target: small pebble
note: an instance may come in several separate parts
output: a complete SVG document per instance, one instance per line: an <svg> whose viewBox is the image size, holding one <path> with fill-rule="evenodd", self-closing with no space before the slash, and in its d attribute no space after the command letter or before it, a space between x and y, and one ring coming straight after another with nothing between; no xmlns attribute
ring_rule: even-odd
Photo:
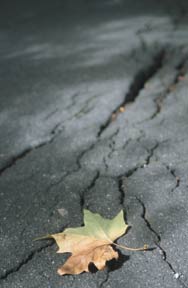
<svg viewBox="0 0 188 288"><path fill-rule="evenodd" d="M125 106L124 108L123 106L119 108L119 110L122 114L125 110Z"/></svg>
<svg viewBox="0 0 188 288"><path fill-rule="evenodd" d="M180 275L179 273L175 273L174 276L175 279L177 279L181 276Z"/></svg>

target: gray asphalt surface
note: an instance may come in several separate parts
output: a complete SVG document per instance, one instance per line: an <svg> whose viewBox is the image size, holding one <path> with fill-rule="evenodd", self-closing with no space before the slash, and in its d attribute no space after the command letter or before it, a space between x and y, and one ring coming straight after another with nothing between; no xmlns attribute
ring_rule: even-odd
<svg viewBox="0 0 188 288"><path fill-rule="evenodd" d="M187 248L188 230L188 38L188 4L184 1L86 1L54 1L50 3L43 1L33 1L29 4L19 0L3 2L0 13L0 129L1 133L0 150L0 288L53 288L66 287L111 288L118 287L137 288L158 287L171 288L188 287L188 252ZM56 274L57 267L65 262L67 255L56 254L57 245L51 240L33 242L33 239L39 236L62 231L66 227L75 227L83 224L83 207L107 217L113 217L123 208L125 212L125 217L131 228L128 233L119 239L118 243L133 247L139 247L146 243L155 249L145 252L131 252L120 251L120 260L109 262L107 270L78 275L61 277ZM59 214L58 209L63 210L63 217Z"/></svg>

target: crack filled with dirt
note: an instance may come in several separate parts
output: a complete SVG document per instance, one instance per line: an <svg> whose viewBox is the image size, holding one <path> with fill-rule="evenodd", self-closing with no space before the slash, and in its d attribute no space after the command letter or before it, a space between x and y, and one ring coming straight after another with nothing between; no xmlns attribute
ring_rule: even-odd
<svg viewBox="0 0 188 288"><path fill-rule="evenodd" d="M26 149L19 153L15 156L11 157L8 161L7 159L7 164L4 165L0 170L0 176L7 170L13 166L16 165L17 161L21 160L22 159L34 150L36 150L44 146L53 142L58 135L62 132L63 128L62 126L61 128L61 123L57 123L53 128L50 133L50 137L49 139L38 144L34 146L26 148Z"/></svg>
<svg viewBox="0 0 188 288"><path fill-rule="evenodd" d="M126 104L134 102L139 95L140 91L144 88L145 83L157 73L159 69L161 69L165 55L165 51L163 47L153 58L152 62L149 66L138 71L133 80L128 92L126 94L124 99L114 110L110 116L107 120L100 128L98 132L98 137L102 136L101 135L111 123L113 115L117 115L119 113L125 108Z"/></svg>

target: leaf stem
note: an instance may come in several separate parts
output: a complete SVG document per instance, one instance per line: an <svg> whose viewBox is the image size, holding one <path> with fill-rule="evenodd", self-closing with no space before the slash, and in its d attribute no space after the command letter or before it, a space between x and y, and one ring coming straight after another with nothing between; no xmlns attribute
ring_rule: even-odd
<svg viewBox="0 0 188 288"><path fill-rule="evenodd" d="M131 248L124 245L120 245L116 243L113 242L112 244L125 250L134 251L144 251L148 249L148 245L145 244L143 247L137 248Z"/></svg>
<svg viewBox="0 0 188 288"><path fill-rule="evenodd" d="M35 238L35 239L32 240L34 241L42 240L52 238L54 238L50 235L51 234L47 235Z"/></svg>

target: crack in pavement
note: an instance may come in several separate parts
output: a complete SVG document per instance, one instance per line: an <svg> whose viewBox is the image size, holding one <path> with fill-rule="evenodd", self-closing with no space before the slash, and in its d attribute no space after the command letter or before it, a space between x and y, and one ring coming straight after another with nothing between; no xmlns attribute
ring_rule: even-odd
<svg viewBox="0 0 188 288"><path fill-rule="evenodd" d="M16 273L25 265L31 261L36 254L42 252L44 249L54 245L56 243L52 242L51 243L47 243L47 244L35 250L30 252L24 259L20 261L20 263L14 267L6 271L4 275L0 276L0 281L3 280L7 279L11 274ZM81 210L83 210L85 199L84 201L85 193L95 186L96 181L98 180L100 176L100 172L98 170L88 186L84 190L80 195L80 202ZM48 191L53 187L57 185L62 181L68 176L73 173L75 173L75 171L73 171L69 173L60 178L58 181L50 185L47 189ZM65 225L63 228L59 229L60 230L55 233L59 233L63 231L66 227ZM57 198L56 197L54 202L57 202ZM80 167L78 170L81 169ZM54 204L53 205L54 207Z"/></svg>
<svg viewBox="0 0 188 288"><path fill-rule="evenodd" d="M124 201L125 197L124 186L123 182L123 178L121 177L119 177L118 180L118 187L120 194L119 198L120 202L120 205L123 206Z"/></svg>
<svg viewBox="0 0 188 288"><path fill-rule="evenodd" d="M176 85L180 82L182 78L185 74L185 64L187 61L187 55L181 59L179 63L175 68L177 71L176 75L174 79L170 85L168 86L164 92L154 99L154 102L156 106L156 110L150 118L150 120L154 119L161 111L163 106L164 101L171 92L175 89Z"/></svg>
<svg viewBox="0 0 188 288"><path fill-rule="evenodd" d="M35 256L37 254L41 252L47 248L52 246L55 245L55 242L50 240L48 240L48 243L40 247L35 250L32 251L23 259L14 267L7 270L4 274L0 276L0 281L6 280L9 276L20 271L22 267L28 264ZM67 226L68 225L65 225L59 229L60 230L55 233L59 233L63 231Z"/></svg>
<svg viewBox="0 0 188 288"><path fill-rule="evenodd" d="M160 143L157 142L154 146L149 149L151 150L147 149L146 149L148 152L148 154L146 158L145 159L145 163L135 167L127 171L124 175L120 176L119 177L119 178L124 177L128 178L132 176L138 169L142 169L149 165L150 163L150 161L153 155L154 155L154 151L159 147Z"/></svg>
<svg viewBox="0 0 188 288"><path fill-rule="evenodd" d="M146 159L146 164L144 165L149 165L152 157L153 157L155 150L159 147L159 143L157 141L156 143L150 150Z"/></svg>
<svg viewBox="0 0 188 288"><path fill-rule="evenodd" d="M96 145L100 143L101 139L99 139L100 137L99 138L97 137L96 141L95 141L79 154L76 160L76 161L78 168L76 171L73 172L75 172L82 168L82 166L81 161L85 154L86 154L90 151L94 149ZM108 137L108 140L110 140L114 138L114 136L116 136L119 132L119 127L112 135ZM103 157L103 161L106 168L109 166L107 165L105 157Z"/></svg>
<svg viewBox="0 0 188 288"><path fill-rule="evenodd" d="M84 115L86 115L93 110L95 106L90 107L93 101L97 99L99 96L98 94L94 94L94 95L90 97L86 100L85 101L79 111L78 111L72 116L78 119L82 117Z"/></svg>
<svg viewBox="0 0 188 288"><path fill-rule="evenodd" d="M99 178L100 177L100 173L101 172L97 171L95 176L93 178L91 182L80 194L80 206L82 211L85 206L85 196L87 192L95 186L96 182ZM87 205L86 208L88 208Z"/></svg>
<svg viewBox="0 0 188 288"><path fill-rule="evenodd" d="M0 171L0 176L7 170L13 166L16 165L17 161L18 161L23 158L34 150L36 150L48 144L53 142L58 135L62 132L63 128L63 126L61 126L61 123L57 123L53 128L50 133L49 139L45 141L43 141L35 146L29 147L24 150L11 158L7 161L8 163L1 168Z"/></svg>
<svg viewBox="0 0 188 288"><path fill-rule="evenodd" d="M49 112L44 118L44 121L46 121L58 112L58 110L60 109L56 108L54 110Z"/></svg>
<svg viewBox="0 0 188 288"><path fill-rule="evenodd" d="M76 159L76 163L78 167L77 171L82 168L81 161L85 154L86 154L95 147L95 146L97 142L96 140L95 142L94 142L90 145L88 146L90 147L88 147L80 153Z"/></svg>
<svg viewBox="0 0 188 288"><path fill-rule="evenodd" d="M31 261L36 254L41 252L45 249L54 245L56 243L52 242L51 243L47 243L47 244L35 250L30 252L27 257L20 261L20 263L14 267L6 271L4 275L0 276L0 281L7 279L11 274L19 272L20 269L25 265ZM98 180L100 176L100 172L98 171L97 170L96 174L89 185L84 190L80 196L80 202L81 210L83 210L85 199L84 201L85 193L95 186L96 181ZM59 184L65 178L71 174L75 172L74 170L73 172L63 176L62 178L48 187L47 190L49 190L53 187ZM66 227L67 226L63 226L63 228L59 229L60 230L55 233L59 233L63 231ZM58 202L57 201L56 197L54 202ZM54 204L53 205L54 207Z"/></svg>
<svg viewBox="0 0 188 288"><path fill-rule="evenodd" d="M110 272L107 266L105 273L106 271L106 276L104 280L99 284L99 288L103 288L105 284L108 280L109 278L109 274Z"/></svg>
<svg viewBox="0 0 188 288"><path fill-rule="evenodd" d="M143 202L139 199L137 197L137 199L142 206L143 208L143 212L142 217L150 231L151 231L157 236L158 242L154 242L160 251L162 255L162 259L166 262L174 274L174 275L177 274L170 262L167 259L166 251L161 247L159 243L161 240L160 235L154 230L149 222L145 216L146 212L146 209ZM51 246L55 243L51 243L46 245L32 252L23 260L15 267L7 271L6 272L1 278L0 276L0 280L4 280L8 278L11 274L18 272L22 267L23 266L30 262L35 255L36 253L40 253L42 251L46 248ZM85 204L85 193L89 190L95 186L96 182L99 178L100 177L100 173L98 170L97 172L93 179L89 185L84 191L80 198L80 204L81 208L83 208ZM129 177L136 171L141 168L141 169L145 167L145 165L150 163L150 160L154 153L154 150L158 148L159 144L157 143L151 148L150 153L146 159L146 164L133 168L135 169L129 170L126 174L126 176ZM123 188L123 182L122 178L118 177L118 183L120 195L120 204L122 205L124 201L125 195ZM169 168L170 173L175 177L177 182L175 187L171 190L174 191L179 185L179 181L180 181L177 177L174 170L170 170ZM106 277L104 281L101 283L99 287L104 287L104 285L108 280L110 271L107 271ZM180 280L182 279L178 279L181 284L186 288L188 287ZM50 186L50 188L53 186L57 185L62 179ZM65 175L64 174L63 179L69 175L72 173L72 172ZM81 164L80 167L78 170L81 169ZM73 173L75 172L74 170Z"/></svg>
<svg viewBox="0 0 188 288"><path fill-rule="evenodd" d="M76 99L80 94L80 92L78 92L74 93L71 97L71 102L67 107L66 105L66 109L70 110L68 109L70 109L77 104L77 100L76 102L77 99Z"/></svg>
<svg viewBox="0 0 188 288"><path fill-rule="evenodd" d="M172 265L167 259L167 255L166 251L162 248L160 244L161 240L161 237L158 232L154 229L149 221L146 216L146 208L144 203L136 195L135 197L137 201L138 201L142 208L142 212L141 216L149 230L154 234L157 240L158 241L153 240L155 244L159 250L162 257L163 261L165 261L168 266L175 276L180 274L175 271L175 270ZM146 159L146 164L139 166L136 167L130 170L126 173L124 177L128 178L132 176L138 169L141 169L145 167L145 165L149 165L151 159L154 154L154 151L159 147L160 143L157 142L150 150ZM121 194L120 199L121 206L124 202L125 196L123 180L123 176L120 176L118 179L119 186L119 190ZM174 169L170 169L166 164L166 168L171 172L172 176L176 178L176 186L171 190L173 191L178 187L180 183L180 179L176 176L175 171ZM186 284L180 279L176 279L185 287L187 288Z"/></svg>
<svg viewBox="0 0 188 288"><path fill-rule="evenodd" d="M104 155L103 160L106 170L108 170L109 166L107 162L107 159L111 158L112 155L115 150L115 146L116 142L115 143L114 136L115 138L118 134L120 129L118 128L111 136L108 140L112 139L111 140L108 146L109 146L110 151L106 157Z"/></svg>
<svg viewBox="0 0 188 288"><path fill-rule="evenodd" d="M58 135L62 132L64 127L60 125L63 124L60 122L56 124L49 133L49 139L47 140L42 141L38 144L36 145L34 145L25 149L16 155L7 160L7 163L1 168L0 169L0 176L8 169L15 165L16 165L17 161L18 161L23 158L34 150L36 150L49 144L53 142ZM46 119L50 117L58 111L58 108L56 108L56 109L46 116L47 117ZM72 97L73 99L72 101L74 102L77 95L78 97L79 93L75 93ZM92 149L90 147L85 151L82 153L85 154L88 150ZM79 157L82 158L83 154ZM91 145L93 146L95 143ZM78 162L76 163L79 163L79 159ZM73 104L74 103L70 104L73 105ZM96 95L95 96L96 98ZM92 98L93 100L93 97ZM79 164L78 165L79 167Z"/></svg>
<svg viewBox="0 0 188 288"><path fill-rule="evenodd" d="M146 225L151 232L153 234L154 234L157 239L157 241L154 240L155 245L156 245L159 250L160 253L162 257L162 260L165 261L165 262L171 271L173 272L174 276L177 275L182 275L178 273L177 273L173 266L167 259L167 253L162 247L160 244L161 240L161 237L157 231L153 228L151 223L149 221L146 216L146 207L144 203L141 199L136 196L135 197L136 199L141 206L142 208L142 212L141 217L144 221ZM183 287L187 288L186 284L178 277L177 280Z"/></svg>
<svg viewBox="0 0 188 288"><path fill-rule="evenodd" d="M181 181L180 177L176 175L175 169L171 168L170 167L170 166L165 164L164 166L166 167L166 168L174 178L175 178L176 182L175 186L171 189L171 192L174 192L176 189L177 188L180 186L180 181Z"/></svg>
<svg viewBox="0 0 188 288"><path fill-rule="evenodd" d="M107 120L100 128L98 134L99 138L102 134L107 128L110 125L112 118L113 115L117 115L117 114L122 111L120 110L125 107L127 103L131 103L135 101L135 100L139 95L140 91L144 88L145 83L157 73L159 69L161 69L166 52L165 51L163 47L153 58L152 61L148 67L144 68L137 72L130 86L129 90L126 94L124 99L114 110L110 116Z"/></svg>
<svg viewBox="0 0 188 288"><path fill-rule="evenodd" d="M137 97L138 96L140 91L144 86L146 82L156 74L158 70L162 67L164 58L165 56L165 51L163 47L153 58L152 63L146 68L139 71L134 78L132 84L131 84L128 92L125 96L125 98L123 102L119 104L117 108L112 112L112 116L115 112L116 115L118 111L121 111L121 108L124 107L127 103L134 102ZM29 147L24 150L11 158L6 165L0 169L0 176L8 169L15 165L17 161L18 161L34 150L38 149L48 144L53 142L56 137L60 134L63 129L63 127L59 128L60 127L61 123L57 123L51 131L50 133L51 137L48 141L44 141L35 146ZM108 120L103 124L101 125L97 134L96 140L90 147L83 151L79 158L77 159L77 163L80 168L80 159L82 158L84 154L93 148L100 137L106 128L110 125L111 121L111 115ZM75 93L72 98L74 102L78 93ZM55 113L56 110L52 112ZM178 66L182 66L181 64Z"/></svg>
<svg viewBox="0 0 188 288"><path fill-rule="evenodd" d="M159 59L154 61L153 65L147 68L146 72L142 71L138 73L133 82L127 95L127 99L115 110L114 109L115 113L124 105L129 102L133 102L138 95L140 90L144 87L145 82L149 79L161 68L163 61L164 53L161 52ZM54 127L50 133L52 135L51 139L34 147L29 148L16 157L12 159L10 163L0 170L0 175L9 168L16 164L18 160L24 157L32 151L52 142L54 139L63 129L59 130L61 122ZM158 240L156 245L161 252L163 259L168 265L171 270L176 273L171 264L167 260L166 252L161 248L160 243L161 239L159 234L154 230L149 222L146 217L146 209L143 202L140 199L136 198L138 202L142 205L143 209L142 217L150 231L151 231L156 235ZM7 271L0 279L1 280L6 279L10 274L18 272L24 264L25 265L30 261L31 261L35 254L40 252L44 249L48 247L53 245L53 241L51 245L51 243L39 248L35 251L31 252L28 256L15 267ZM96 141L93 143L86 149L79 154L76 160L78 167L77 171L82 169L81 160L86 153L94 148L96 144L100 141L100 137L103 132L109 125L111 121L100 127L99 131L97 135ZM141 168L145 168L145 165L149 165L151 159L154 153L155 149L157 149L160 143L156 143L149 151L148 155L145 160L145 163L130 170L125 174L126 177L130 177L136 171ZM93 187L100 176L100 172L97 170L96 174L91 182L88 187L84 190L80 196L80 203L81 209L85 206L85 193ZM122 205L124 201L125 195L122 185L123 185L123 179L120 177L118 177L118 181L120 196L120 204ZM110 271L107 271L107 275L105 280L100 284L100 287L103 287L108 280L109 275ZM114 146L115 141L113 139L110 153L113 153ZM177 178L174 170L169 169L170 173ZM176 186L173 191L178 187L181 179L177 180ZM112 138L117 135L119 131L113 134ZM173 80L175 84L175 81L179 81L177 76L177 80ZM72 174L75 170L71 172Z"/></svg>
<svg viewBox="0 0 188 288"><path fill-rule="evenodd" d="M178 84L179 82L180 80L181 82L181 77L185 76L186 71L185 68L185 63L186 65L188 55L186 54L180 61L178 65L176 66L177 74L174 80L174 84Z"/></svg>
<svg viewBox="0 0 188 288"><path fill-rule="evenodd" d="M28 264L33 258L37 253L39 253L49 247L53 246L54 244L54 242L52 241L49 243L48 243L45 245L35 250L30 252L30 254L21 261L14 267L8 270L0 277L0 281L6 280L10 275L18 272L23 266Z"/></svg>

